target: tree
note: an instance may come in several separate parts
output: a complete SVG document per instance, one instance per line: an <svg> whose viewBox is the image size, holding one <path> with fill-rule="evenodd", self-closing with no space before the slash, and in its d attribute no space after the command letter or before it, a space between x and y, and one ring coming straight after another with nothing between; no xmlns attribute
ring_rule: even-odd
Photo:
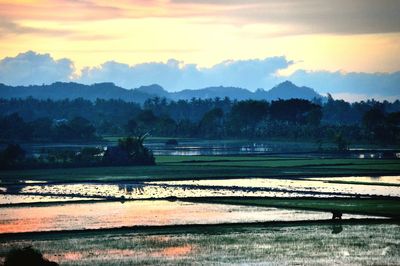
<svg viewBox="0 0 400 266"><path fill-rule="evenodd" d="M385 122L385 114L378 108L373 108L363 114L363 118L362 121L363 125L366 130L366 134L370 141L375 142L386 142L388 133Z"/></svg>
<svg viewBox="0 0 400 266"><path fill-rule="evenodd" d="M137 122L133 118L129 120L128 121L125 127L125 129L126 133L130 135L134 135L137 134L138 126Z"/></svg>
<svg viewBox="0 0 400 266"><path fill-rule="evenodd" d="M30 127L32 128L32 137L35 139L46 140L50 140L52 136L52 120L46 117L47 118L40 118L35 120L30 123Z"/></svg>
<svg viewBox="0 0 400 266"><path fill-rule="evenodd" d="M385 120L388 137L388 141L392 142L393 143L400 143L400 112L394 112L389 114L388 114Z"/></svg>
<svg viewBox="0 0 400 266"><path fill-rule="evenodd" d="M96 139L95 130L94 126L86 119L82 117L76 117L71 120L66 122L62 122L58 124L54 127L54 138L61 141L82 140L91 140Z"/></svg>
<svg viewBox="0 0 400 266"><path fill-rule="evenodd" d="M232 134L237 135L243 135L252 136L254 133L256 125L263 119L267 117L269 110L269 106L268 102L264 101L247 100L238 102L233 105L228 119L229 126Z"/></svg>
<svg viewBox="0 0 400 266"><path fill-rule="evenodd" d="M203 117L199 123L199 133L204 137L221 137L223 134L223 118L224 114L222 109L220 108L215 108L205 113Z"/></svg>
<svg viewBox="0 0 400 266"><path fill-rule="evenodd" d="M144 134L148 132L152 132L155 128L156 123L158 119L151 110L143 110L137 115L135 120L137 121L139 132L140 134Z"/></svg>
<svg viewBox="0 0 400 266"><path fill-rule="evenodd" d="M83 147L77 154L76 152L74 157L76 162L76 163L84 165L95 165L100 163L102 156L104 151L100 148L92 147Z"/></svg>
<svg viewBox="0 0 400 266"><path fill-rule="evenodd" d="M177 125L175 121L171 118L169 116L163 115L165 116L160 117L157 121L154 128L154 134L156 134L160 136L175 136L176 134Z"/></svg>
<svg viewBox="0 0 400 266"><path fill-rule="evenodd" d="M270 108L270 115L272 120L284 121L293 123L302 124L306 124L319 125L322 116L321 109L321 105L314 104L307 100L299 99L290 99L288 100L284 100L272 101Z"/></svg>
<svg viewBox="0 0 400 266"><path fill-rule="evenodd" d="M330 94L328 94L328 99L327 103L323 106L323 120L328 123L341 125L346 124L353 124L356 122L353 116L353 111L350 104L349 103L344 101L345 100L334 100Z"/></svg>
<svg viewBox="0 0 400 266"><path fill-rule="evenodd" d="M26 152L17 144L8 144L6 148L1 152L0 153L0 167L3 168L8 168L16 166L17 164L22 162L25 158Z"/></svg>
<svg viewBox="0 0 400 266"><path fill-rule="evenodd" d="M140 135L142 136L122 138L118 140L118 146L114 147L109 147L104 155L104 163L107 165L155 165L155 159L152 153L149 149L144 146L144 141L147 135Z"/></svg>
<svg viewBox="0 0 400 266"><path fill-rule="evenodd" d="M9 115L1 118L0 119L0 139L15 141L24 140L30 140L32 136L32 130L30 126L26 123L24 121L21 116L17 113L13 113Z"/></svg>
<svg viewBox="0 0 400 266"><path fill-rule="evenodd" d="M343 136L342 133L338 132L340 133L336 133L334 138L334 142L337 146L337 150L343 152L348 150L348 143Z"/></svg>
<svg viewBox="0 0 400 266"><path fill-rule="evenodd" d="M318 109L317 105L315 108L305 114L305 120L307 124L315 126L321 125L320 124L322 116L322 111L320 107Z"/></svg>
<svg viewBox="0 0 400 266"><path fill-rule="evenodd" d="M383 125L385 117L384 113L379 109L377 108L373 108L366 112L365 113L362 119L363 126L368 129L373 131L376 128Z"/></svg>

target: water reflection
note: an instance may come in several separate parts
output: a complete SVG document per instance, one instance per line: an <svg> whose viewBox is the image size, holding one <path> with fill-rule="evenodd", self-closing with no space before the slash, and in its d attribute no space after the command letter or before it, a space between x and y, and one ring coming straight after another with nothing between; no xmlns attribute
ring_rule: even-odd
<svg viewBox="0 0 400 266"><path fill-rule="evenodd" d="M121 192L125 195L129 195L136 194L142 195L144 193L144 189L145 185L142 183L137 182L139 183L125 184L118 184L118 188L120 192Z"/></svg>
<svg viewBox="0 0 400 266"><path fill-rule="evenodd" d="M55 195L55 196L33 195L26 195L20 194L16 195L4 194L0 194L0 205L20 204L23 203L33 203L54 202L64 202L81 201L104 200L101 198L95 198L79 197L59 196Z"/></svg>
<svg viewBox="0 0 400 266"><path fill-rule="evenodd" d="M108 202L72 204L53 206L29 207L0 208L0 233L40 231L89 229L110 228L128 226L161 225L192 224L207 224L253 222L311 220L330 219L332 213L309 211L282 209L264 207L242 206L183 202L173 201L128 201L123 204L116 202ZM357 218L366 216L354 215L346 215L347 218Z"/></svg>
<svg viewBox="0 0 400 266"><path fill-rule="evenodd" d="M130 192L126 192L125 185L101 184L64 184L41 186L31 186L23 188L21 192L26 194L59 195L77 197L101 197L105 199L118 199L122 198L129 199L142 199L163 198L176 197L180 198L191 197L233 196L257 196L280 197L293 197L310 196L322 197L345 196L338 192L326 192L328 193L313 191L311 187L307 190L300 189L294 190L291 188L281 186L273 187L229 186L228 182L226 186L218 186L213 184L205 185L198 185L191 183L176 183L172 181L163 183L153 182L145 182L139 189L134 189Z"/></svg>
<svg viewBox="0 0 400 266"><path fill-rule="evenodd" d="M148 254L151 256L160 257L177 257L187 255L191 252L192 252L192 245L186 244L185 245L172 247L167 247L157 252L152 253Z"/></svg>
<svg viewBox="0 0 400 266"><path fill-rule="evenodd" d="M372 184L357 184L333 183L325 182L325 178L291 179L278 179L256 178L248 179L242 179L205 180L166 181L148 182L150 184L155 184L167 186L185 187L189 189L197 188L208 189L216 188L221 189L228 189L233 191L246 188L248 192L261 192L259 191L269 192L273 191L278 192L289 192L305 194L314 194L315 196L340 195L346 196L357 195L362 195L366 196L370 195L391 196L400 196L400 187L390 186L384 186ZM385 180L391 178L386 176ZM333 178L326 178L329 180Z"/></svg>
<svg viewBox="0 0 400 266"><path fill-rule="evenodd" d="M315 143L267 141L259 140L210 140L192 139L182 141L177 145L165 145L165 141L155 141L150 140L144 145L151 149L155 155L180 155L184 156L203 155L233 155L238 154L242 155L251 154L276 154L293 156L327 158L385 158L400 159L400 151L395 149L374 149L352 148L347 153L337 153L331 150L333 147L328 146L326 152L319 150ZM90 144L84 145L80 144L66 143L53 144L50 146L46 144L37 144L23 145L23 148L30 154L35 154L38 156L51 150L63 149L64 150L78 151L84 147L93 147L102 148L110 145L109 141L102 143Z"/></svg>
<svg viewBox="0 0 400 266"><path fill-rule="evenodd" d="M377 195L378 196L393 196L400 197L400 186L394 186L400 183L400 176L382 176L378 177L318 177L298 179L250 178L213 180L194 180L139 182L109 183L36 184L20 186L6 186L0 189L0 204L17 202L52 201L62 197L67 200L84 198L93 199L115 199L123 201L129 199L149 199L199 197L230 196L293 197L348 197ZM5 196L9 194L15 194L15 196ZM17 197L26 197L21 200ZM32 196L31 200L26 198Z"/></svg>

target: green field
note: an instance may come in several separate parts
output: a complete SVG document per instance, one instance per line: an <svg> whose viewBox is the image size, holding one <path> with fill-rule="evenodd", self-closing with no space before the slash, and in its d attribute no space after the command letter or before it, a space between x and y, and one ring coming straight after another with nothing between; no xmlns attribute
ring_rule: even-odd
<svg viewBox="0 0 400 266"><path fill-rule="evenodd" d="M244 205L295 209L322 211L338 211L343 213L367 215L390 217L396 219L400 219L400 201L397 199L362 199L354 198L350 199L342 198L336 198L332 199L328 198L253 198L249 197L245 198L221 197L217 197L213 198L203 198L191 199L195 202L202 202L224 204Z"/></svg>
<svg viewBox="0 0 400 266"><path fill-rule="evenodd" d="M0 265L5 255L11 248L31 246L41 251L45 257L62 265L185 265L234 264L309 265L343 264L350 265L397 265L400 260L400 236L399 225L400 201L396 198L383 197L361 198L312 198L208 197L184 199L194 202L214 203L322 211L328 212L339 211L345 214L359 214L393 218L391 219L348 219L340 221L316 221L282 222L206 225L179 225L154 227L72 231L47 233L19 234L2 235L0 242ZM0 172L0 179L3 184L15 184L23 180L38 180L52 182L103 182L167 180L262 177L281 178L325 177L334 176L367 176L398 175L400 171L399 160L379 159L326 159L291 157L275 157L256 155L246 156L156 156L157 166L104 167L22 170ZM335 181L328 178L327 182L360 185L379 183L374 181ZM381 183L393 187L399 187L397 183Z"/></svg>
<svg viewBox="0 0 400 266"><path fill-rule="evenodd" d="M1 171L0 178L3 182L12 183L22 179L33 180L40 180L54 182L110 181L137 180L168 180L191 179L216 178L259 177L291 177L324 176L332 176L383 175L392 175L400 173L400 165L399 160L379 159L331 159L297 158L258 156L156 156L157 166L107 167L77 168L44 169Z"/></svg>

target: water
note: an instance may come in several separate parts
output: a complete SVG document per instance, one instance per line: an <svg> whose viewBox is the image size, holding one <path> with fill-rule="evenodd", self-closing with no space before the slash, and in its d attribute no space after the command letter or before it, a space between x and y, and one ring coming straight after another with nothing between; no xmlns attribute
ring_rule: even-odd
<svg viewBox="0 0 400 266"><path fill-rule="evenodd" d="M0 194L0 206L6 204L14 204L29 203L50 202L68 202L77 201L94 200L93 198L81 197L56 196L31 195L24 195Z"/></svg>
<svg viewBox="0 0 400 266"><path fill-rule="evenodd" d="M315 143L305 142L266 141L260 140L212 140L190 139L181 140L178 145L165 145L165 141L155 140L148 139L144 145L148 147L157 155L181 155L185 156L200 155L237 155L260 154L274 154L278 153L282 154L289 153L291 157L298 155L298 156L339 158L384 158L388 156L394 158L400 158L400 151L395 149L367 149L353 148L346 154L341 153L337 154L334 152L315 152L318 148ZM37 156L46 152L46 150L69 150L78 151L85 147L94 147L103 148L109 145L116 145L116 142L98 142L100 143L86 144L65 143L45 144L26 144L22 147L29 153ZM328 144L323 147L326 149L332 150L336 147Z"/></svg>
<svg viewBox="0 0 400 266"><path fill-rule="evenodd" d="M21 189L20 193L27 195L37 195L73 197L81 197L115 199L145 199L173 197L185 198L186 197L201 197L224 196L253 196L276 197L290 197L313 196L316 194L311 191L307 192L299 192L277 188L276 190L266 187L256 188L258 187L233 187L229 186L223 187L213 187L213 185L209 185L205 187L196 186L196 182L186 181L189 183L176 183L172 181L170 182L161 182L127 183L115 184L93 183L61 184L37 186L27 186ZM319 197L339 196L335 194L331 195L327 194L318 194Z"/></svg>
<svg viewBox="0 0 400 266"><path fill-rule="evenodd" d="M83 203L51 206L29 207L0 208L0 233L26 232L60 230L69 230L111 228L126 226L160 225L203 224L278 221L313 220L324 219L330 219L332 215L327 212L321 212L246 206L240 206L217 204L212 204L157 200L158 201L132 201L123 203L115 202ZM366 216L345 214L343 218L358 218Z"/></svg>
<svg viewBox="0 0 400 266"><path fill-rule="evenodd" d="M400 176L352 176L350 177L327 177L321 178L315 177L317 178L307 178L307 180L312 180L331 181L337 181L354 182L358 182L379 183L384 183L389 184L400 185Z"/></svg>
<svg viewBox="0 0 400 266"><path fill-rule="evenodd" d="M49 199L48 196L61 197L71 200L78 198L129 199L145 199L173 197L183 198L188 197L238 196L287 197L353 197L357 195L366 196L393 196L400 197L400 186L387 186L374 184L380 182L384 183L399 184L399 177L383 176L378 179L371 177L326 177L299 179L248 178L234 179L205 180L161 181L139 182L110 183L36 184L29 184L14 186L0 187L4 200L5 194L13 192L18 195L25 195L42 196L43 198L35 198L39 202L43 202ZM339 180L358 181L373 180L372 184L340 184L327 182L325 181ZM0 198L0 204L6 202ZM13 203L11 199L5 203ZM35 202L33 197L30 202Z"/></svg>
<svg viewBox="0 0 400 266"><path fill-rule="evenodd" d="M242 188L247 188L255 191L265 189L271 189L296 193L311 194L315 193L328 195L341 195L358 195L393 196L400 197L400 187L390 186L355 184L341 184L324 182L324 178L306 179L278 179L256 178L250 179L233 179L211 180L168 181L148 182L152 184L165 185L180 187L195 188L200 187L205 188L207 187L222 188L234 190ZM390 179L389 177L385 177L382 179ZM357 180L356 176L353 180Z"/></svg>

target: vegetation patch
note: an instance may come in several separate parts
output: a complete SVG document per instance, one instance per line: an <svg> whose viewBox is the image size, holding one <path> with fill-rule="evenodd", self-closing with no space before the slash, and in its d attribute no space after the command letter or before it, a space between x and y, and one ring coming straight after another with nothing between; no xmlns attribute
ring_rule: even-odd
<svg viewBox="0 0 400 266"><path fill-rule="evenodd" d="M13 183L26 179L31 180L39 180L51 182L78 182L95 181L114 182L134 180L138 181L167 180L198 179L267 177L288 178L335 176L382 175L398 174L400 170L399 160L381 159L321 159L299 158L284 158L260 156L190 156L156 156L156 166L134 166L100 167L72 168L19 170L0 171L0 178L2 182Z"/></svg>
<svg viewBox="0 0 400 266"><path fill-rule="evenodd" d="M191 201L200 202L245 205L284 208L293 208L297 209L321 211L334 212L334 211L338 212L355 214L391 217L396 219L400 219L400 201L397 199L360 199L354 198L350 199L336 198L332 199L328 198L254 198L248 197L244 198L222 197L216 197L212 198L201 198L191 199Z"/></svg>

